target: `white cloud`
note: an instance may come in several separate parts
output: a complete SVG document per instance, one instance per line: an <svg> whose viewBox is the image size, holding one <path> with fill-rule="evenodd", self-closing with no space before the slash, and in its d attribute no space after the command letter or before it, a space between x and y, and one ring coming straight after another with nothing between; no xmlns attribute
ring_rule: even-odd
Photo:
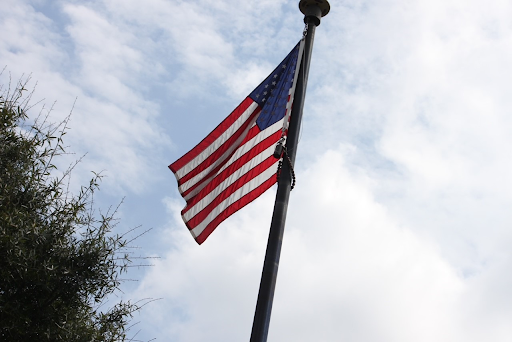
<svg viewBox="0 0 512 342"><path fill-rule="evenodd" d="M343 7L325 19L325 26L320 27L316 46L328 55L314 55L312 71L322 83L308 95L309 118L305 124L304 139L317 133L318 139L305 150L308 155L320 150L322 146L340 140L355 146L350 153L351 163L366 170L374 180L374 191L378 199L397 215L406 218L412 229L440 240L444 251L455 264L471 268L479 261L466 262L475 251L480 262L493 252L491 246L508 235L506 203L510 203L508 175L511 165L508 156L510 121L508 113L511 98L504 94L511 69L507 57L511 53L508 42L512 36L510 29L503 25L503 13L509 10L510 4L498 3L484 10L475 2L427 2L407 3L396 1L362 8ZM448 236L455 238L463 247L452 253ZM496 28L491 40L488 35L489 22ZM328 37L338 36L342 39L334 44ZM481 227L493 221L484 234Z"/></svg>
<svg viewBox="0 0 512 342"><path fill-rule="evenodd" d="M327 151L300 176L298 189L293 192L286 229L269 340L318 341L411 341L480 341L483 332L492 332L495 341L507 341L512 335L507 319L511 318L512 308L498 298L510 297L510 289L502 278L509 259L503 259L477 277L466 279L444 258L436 242L416 234L373 198L371 181L367 176L350 171L340 151ZM263 258L262 251L269 223L271 208L273 194L267 194L238 215L227 221L199 248L181 225L179 214L180 204L171 201L169 208L174 215L173 228L165 234L172 249L151 271L141 284L139 296L150 295L166 298L153 306L150 315L157 320L155 327L165 323L159 320L170 307L175 310L174 319L168 326L152 335L162 340L169 338L184 341L216 340L233 341L248 339L257 292L258 278ZM490 278L499 283L500 292L491 305L486 300ZM496 314L500 320L487 319Z"/></svg>
<svg viewBox="0 0 512 342"><path fill-rule="evenodd" d="M156 157L156 152L169 145L169 140L162 132L156 121L159 113L158 105L141 97L147 75L145 70L144 51L138 49L139 40L130 32L124 32L109 23L107 15L84 5L65 4L62 10L68 17L67 32L57 31L57 25L49 18L23 3L16 2L10 7L4 7L2 11L11 13L2 30L6 33L0 41L2 57L15 80L23 73L32 73L32 78L39 83L34 98L37 102L41 97L50 102L57 100L51 120L58 122L69 113L76 98L76 102L70 124L71 131L66 142L72 146L70 150L79 154L90 152L74 175L76 184L84 184L90 176L89 170L99 171L106 170L107 182L111 187L139 191L146 185L155 181L158 177L151 176L151 169ZM19 25L17 19L23 15L24 25ZM65 49L72 46L72 52ZM37 106L31 114L37 113Z"/></svg>

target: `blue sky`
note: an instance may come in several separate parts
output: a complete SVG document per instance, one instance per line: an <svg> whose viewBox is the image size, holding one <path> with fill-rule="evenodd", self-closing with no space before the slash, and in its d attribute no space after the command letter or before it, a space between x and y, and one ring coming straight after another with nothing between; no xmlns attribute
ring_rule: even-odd
<svg viewBox="0 0 512 342"><path fill-rule="evenodd" d="M269 341L371 342L448 341L510 341L512 337L512 246L511 118L512 98L509 84L512 77L512 4L508 1L415 0L357 1L331 1L331 12L317 29L296 168L298 184L291 197L269 337ZM177 191L175 178L166 167L201 140L278 64L302 36L303 22L296 1L274 0L245 1L109 0L79 1L3 0L0 4L0 67L7 66L1 82L31 74L35 100L44 100L32 110L32 115L53 105L52 118L56 122L68 115L76 99L67 140L75 154L62 161L63 166L87 152L72 178L74 188L88 181L92 171L105 171L98 204L105 207L126 198L120 213L122 229L142 225L154 229L137 241L143 256L159 256L153 267L132 271L128 277L140 280L124 285L127 299L160 298L134 317L141 340L174 341L241 341L249 339L275 190L267 193L222 224L201 247L196 244L178 215L184 204Z"/></svg>

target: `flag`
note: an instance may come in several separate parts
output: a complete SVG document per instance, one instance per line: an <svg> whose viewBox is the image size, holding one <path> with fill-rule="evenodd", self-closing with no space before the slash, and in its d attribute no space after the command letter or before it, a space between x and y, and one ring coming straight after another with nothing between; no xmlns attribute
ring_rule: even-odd
<svg viewBox="0 0 512 342"><path fill-rule="evenodd" d="M246 205L251 202L276 183L278 160L273 157L275 146L281 138L286 139L288 125L303 47L302 39L288 55L264 81L250 93L234 111L195 147L169 166L177 179L179 192L186 202L186 206L181 212L183 220L198 244L202 244L221 222Z"/></svg>

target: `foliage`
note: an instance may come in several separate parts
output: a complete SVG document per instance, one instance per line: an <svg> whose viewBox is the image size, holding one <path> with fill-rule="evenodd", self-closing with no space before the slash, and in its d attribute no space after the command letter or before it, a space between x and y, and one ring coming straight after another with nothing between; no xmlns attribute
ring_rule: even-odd
<svg viewBox="0 0 512 342"><path fill-rule="evenodd" d="M14 91L0 89L0 341L125 341L131 315L140 307L130 302L121 302L109 309L102 308L107 296L118 290L121 281L120 276L131 262L126 251L129 243L123 235L113 235L112 231L116 224L115 215L117 209L109 209L104 215L93 209L93 195L98 189L99 175L95 175L88 185L82 187L78 195L71 195L67 187L73 166L58 177L54 159L66 153L63 141L69 117L59 125L48 125L46 117L40 115L34 124L28 124L27 107L29 96L24 96L26 83L20 82Z"/></svg>

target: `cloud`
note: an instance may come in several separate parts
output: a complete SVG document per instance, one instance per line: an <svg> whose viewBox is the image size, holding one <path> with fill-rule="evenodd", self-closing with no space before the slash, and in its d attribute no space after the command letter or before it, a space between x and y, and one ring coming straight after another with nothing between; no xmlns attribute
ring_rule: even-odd
<svg viewBox="0 0 512 342"><path fill-rule="evenodd" d="M306 106L307 112L303 137L308 142L301 146L308 157L328 146L342 144L352 147L344 152L353 167L362 168L374 181L373 191L380 202L397 215L407 220L412 229L439 240L450 260L459 266L471 268L493 253L490 246L509 236L506 203L510 203L507 179L511 165L508 156L510 122L508 112L510 98L504 95L506 79L510 76L510 65L503 56L510 54L508 43L511 31L501 24L509 5L501 2L483 10L476 2L465 3L453 2L444 3L428 2L406 3L395 1L364 7L343 5L327 17L319 30L316 48L327 53L313 56L310 84ZM452 252L451 238L455 238L466 251ZM489 26L495 29L489 37ZM335 42L329 37L341 37ZM482 226L490 230L483 234ZM469 265L461 260L471 260Z"/></svg>
<svg viewBox="0 0 512 342"><path fill-rule="evenodd" d="M330 149L301 174L298 188L292 194L283 248L269 340L318 341L411 341L479 341L484 331L494 332L495 341L506 341L512 334L507 320L486 319L492 314L510 318L511 308L497 299L508 294L509 289L498 274L509 262L505 258L477 277L467 280L444 257L436 241L417 235L372 196L372 181L365 175L352 172L340 151ZM171 307L175 319L154 337L184 341L216 340L229 341L248 339L256 297L266 235L268 230L273 194L267 194L221 226L203 246L197 247L182 225L179 213L181 205L173 201L167 202L174 221L165 235L171 249L146 276L139 289L139 296L152 295L165 298L153 307L150 314L158 327L165 325L161 319ZM500 283L501 293L496 297L495 306L485 301L490 278Z"/></svg>
<svg viewBox="0 0 512 342"><path fill-rule="evenodd" d="M75 174L77 184L83 184L90 176L89 170L99 171L106 170L106 175L116 175L106 179L107 186L142 191L143 187L159 178L150 172L159 151L171 144L156 121L160 110L158 104L143 98L144 86L152 76L145 71L145 52L139 49L139 39L130 32L122 31L108 22L108 14L84 5L66 4L59 8L67 17L66 32L59 31L56 22L26 4L17 2L9 8L11 16L3 25L2 57L15 80L23 73L32 73L32 78L39 83L34 98L52 102L58 100L54 107L51 120L58 122L68 114L76 100L70 124L72 134L68 135L67 142L78 155L89 153ZM16 20L23 13L25 25L19 25ZM32 109L32 115L36 115L40 107ZM79 157L72 156L64 164Z"/></svg>

